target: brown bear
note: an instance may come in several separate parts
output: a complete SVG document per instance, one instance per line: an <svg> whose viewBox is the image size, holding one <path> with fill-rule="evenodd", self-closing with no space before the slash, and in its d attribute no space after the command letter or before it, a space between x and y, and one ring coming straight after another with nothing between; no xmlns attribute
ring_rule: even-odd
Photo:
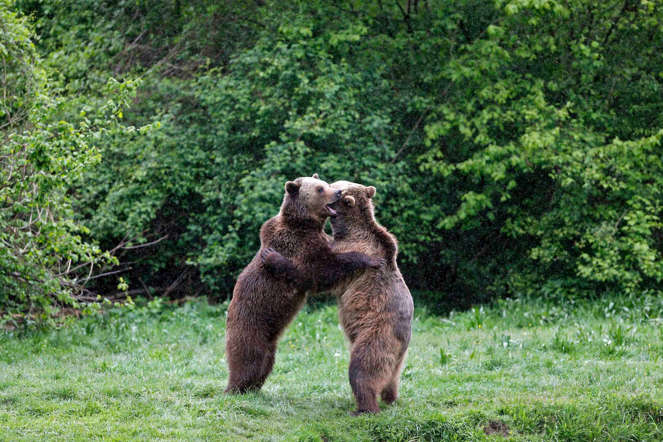
<svg viewBox="0 0 663 442"><path fill-rule="evenodd" d="M342 191L342 197L331 206L338 214L331 219L333 234L332 251L339 253L359 252L384 259L384 264L377 268L367 269L359 274L346 277L331 289L338 298L340 322L351 344L351 357L349 369L349 379L358 407L355 414L380 411L377 400L378 393L385 403L391 403L397 399L400 375L411 336L411 324L413 313L413 303L411 295L402 277L396 261L398 249L396 238L375 221L372 198L375 194L375 188L345 181L339 181L331 185L333 189ZM293 265L288 273L297 275ZM281 262L282 269L287 265Z"/></svg>
<svg viewBox="0 0 663 442"><path fill-rule="evenodd" d="M333 288L338 298L340 322L351 345L351 356L349 368L349 379L358 407L355 414L367 412L380 412L377 400L378 393L386 404L392 403L398 396L399 380L411 336L411 325L413 314L413 300L397 265L397 240L375 220L372 199L376 191L375 187L362 185L345 181L339 181L332 184L333 189L342 191L341 199L332 206L338 213L331 221L334 239L332 249L337 253L359 252L385 259L385 264L379 268L365 270L356 277L347 278Z"/></svg>
<svg viewBox="0 0 663 442"><path fill-rule="evenodd" d="M260 231L261 249L238 277L228 310L226 333L226 355L229 367L229 379L226 392L237 393L260 389L272 369L278 339L280 335L304 303L307 289L323 290L357 269L381 266L381 261L358 252L340 253L332 252L327 236L323 231L323 226L328 216L336 214L330 205L340 197L340 190L332 190L328 183L318 179L317 174L312 177L303 177L286 183L284 197L279 214L264 223Z"/></svg>

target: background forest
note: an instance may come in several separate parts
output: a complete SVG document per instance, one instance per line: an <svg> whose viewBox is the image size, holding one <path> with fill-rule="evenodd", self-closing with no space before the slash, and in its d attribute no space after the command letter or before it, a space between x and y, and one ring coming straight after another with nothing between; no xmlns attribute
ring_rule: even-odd
<svg viewBox="0 0 663 442"><path fill-rule="evenodd" d="M662 194L663 190L663 1L516 0L374 1L212 1L148 0L88 1L0 0L0 313L38 313L84 301L142 295L175 298L202 295L219 300L229 298L236 276L258 248L258 226L279 209L285 180L316 172L328 182L344 179L378 187L376 217L400 239L399 262L408 285L433 305L463 305L516 295L561 299L660 294L663 274Z"/></svg>

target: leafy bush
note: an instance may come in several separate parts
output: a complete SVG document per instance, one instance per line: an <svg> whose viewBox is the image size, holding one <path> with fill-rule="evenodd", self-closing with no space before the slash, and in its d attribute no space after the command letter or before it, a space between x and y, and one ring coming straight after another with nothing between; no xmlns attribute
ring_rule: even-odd
<svg viewBox="0 0 663 442"><path fill-rule="evenodd" d="M391 116L401 114L404 103L390 91L378 64L369 70L357 69L345 61L367 29L327 30L314 37L307 20L293 15L290 25L274 28L275 35L265 34L223 68L210 68L194 80L171 78L150 81L150 97L126 115L140 124L155 123L153 114L160 108L159 129L145 136L105 140L104 161L80 182L80 206L94 235L110 248L127 236L139 244L163 240L150 252L141 251L125 258L138 264L131 280L161 293L185 293L200 286L196 279L200 273L204 285L225 296L237 274L257 248L259 225L278 211L283 192L283 184L287 179L317 172L330 180L341 177L380 186L380 211L388 218L390 211L401 210L413 221L422 198L411 186L423 188L431 180L401 180L404 175L417 176L416 166L402 155L406 134L399 134ZM422 247L406 224L394 224L393 231L404 239L402 249L415 252ZM326 41L336 42L330 48Z"/></svg>
<svg viewBox="0 0 663 442"><path fill-rule="evenodd" d="M83 110L77 119L69 121L59 119L69 104L66 99L52 94L46 83L46 76L32 42L29 28L25 21L10 10L4 1L0 6L0 56L4 70L1 84L3 99L0 114L0 236L0 316L18 313L51 314L53 306L76 304L76 298L85 293L85 285L94 268L114 261L108 252L104 253L94 243L84 239L87 229L74 221L68 191L83 169L99 161L98 152L90 142L100 136L118 111L117 103L110 101L103 107L87 113ZM129 92L125 85L110 84L107 93L125 99Z"/></svg>
<svg viewBox="0 0 663 442"><path fill-rule="evenodd" d="M660 11L651 5L624 3L620 11L607 4L514 1L497 2L490 21L477 30L478 34L459 49L456 57L439 70L438 87L448 91L444 100L436 106L426 128L428 149L421 164L457 189L457 209L440 220L438 227L451 231L464 231L464 238L479 236L485 245L481 250L487 258L488 289L495 293L533 293L545 296L593 295L609 292L635 294L661 287L661 162L658 154L661 147L661 79L652 74L663 68L663 56L650 43L661 36Z"/></svg>
<svg viewBox="0 0 663 442"><path fill-rule="evenodd" d="M446 305L465 304L513 294L550 297L659 293L663 275L661 221L661 141L663 125L661 26L663 8L660 1L610 3L553 0L386 2L206 2L103 2L94 6L79 0L57 3L24 0L18 5L35 19L48 78L69 103L61 113L74 118L81 105L104 102L100 87L111 75L142 79L137 95L122 120L125 127L103 132L97 141L102 161L71 181L77 218L104 249L116 249L121 271L133 291L174 297L206 293L221 298L228 296L236 276L257 248L259 225L278 210L285 180L318 172L326 180L347 179L377 186L377 216L400 239L400 264L410 287L431 290L431 301ZM115 274L111 280L97 279L95 289L103 293L117 292Z"/></svg>

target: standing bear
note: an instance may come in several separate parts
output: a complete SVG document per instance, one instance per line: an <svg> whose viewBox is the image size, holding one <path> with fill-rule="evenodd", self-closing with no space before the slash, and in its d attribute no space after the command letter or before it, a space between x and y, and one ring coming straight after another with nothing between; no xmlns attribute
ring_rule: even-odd
<svg viewBox="0 0 663 442"><path fill-rule="evenodd" d="M385 260L379 268L367 269L357 275L351 275L341 280L331 289L338 299L340 322L351 345L351 356L349 370L349 379L357 404L357 410L354 414L380 412L377 398L378 394L385 403L392 403L398 396L398 386L411 335L411 325L413 314L413 300L397 265L397 240L375 220L372 199L376 192L375 188L345 181L339 181L331 185L334 190L341 191L341 198L330 206L338 213L331 220L333 235L332 250L337 253L362 253ZM298 274L293 263L287 271L288 259L279 261L281 274Z"/></svg>
<svg viewBox="0 0 663 442"><path fill-rule="evenodd" d="M376 191L375 187L362 185L345 181L339 181L332 184L333 190L342 190L342 197L332 206L337 212L337 216L331 219L333 234L333 251L337 253L359 252L384 259L386 263L378 268L365 270L355 277L346 278L333 288L333 293L337 295L339 308L339 320L351 345L351 353L349 369L349 379L357 404L356 414L368 412L375 413L380 411L377 400L378 394L387 405L394 402L398 396L399 380L411 336L411 324L413 316L413 300L397 265L397 240L375 220L372 199Z"/></svg>
<svg viewBox="0 0 663 442"><path fill-rule="evenodd" d="M237 393L260 389L272 369L279 336L302 306L308 289L323 290L357 269L381 266L381 261L358 252L334 253L322 228L328 216L337 214L330 205L338 200L341 191L331 189L328 183L318 179L317 174L312 177L303 177L286 183L284 197L279 214L264 223L260 231L261 249L238 277L228 310L226 333L226 355L229 367L229 379L226 392Z"/></svg>

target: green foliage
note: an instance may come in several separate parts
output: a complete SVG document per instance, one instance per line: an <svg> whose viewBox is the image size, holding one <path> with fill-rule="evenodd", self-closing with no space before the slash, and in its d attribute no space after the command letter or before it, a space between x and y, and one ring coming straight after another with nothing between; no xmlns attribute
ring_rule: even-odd
<svg viewBox="0 0 663 442"><path fill-rule="evenodd" d="M404 106L388 87L378 62L369 70L353 66L347 62L366 29L360 26L335 30L328 10L328 28L313 37L310 20L292 12L289 24L273 29L276 36L263 32L251 46L222 67L211 68L192 79L144 79L151 95L127 113L127 119L141 125L149 124L160 129L127 138L104 139L104 161L81 181L78 192L80 210L94 235L110 248L128 236L135 244L163 240L150 254L124 255L128 261L138 261L131 281L134 288L139 278L152 290L165 291L173 283L202 276L203 283L217 291L231 289L235 276L257 249L259 225L278 211L283 192L283 183L289 178L318 172L324 177L341 177L379 186L379 200L392 201L379 209L388 218L390 211L403 210L408 220L416 220L420 198L412 200L412 185L423 186L427 181L402 180L402 176L416 175L416 166L405 161L398 127L391 119ZM403 239L402 248L413 260L423 248L407 225L394 224L393 231Z"/></svg>
<svg viewBox="0 0 663 442"><path fill-rule="evenodd" d="M118 291L115 277L95 279L98 292L164 294L172 297L203 294L227 298L236 276L257 249L259 225L278 211L285 180L317 172L326 180L348 179L377 186L377 218L399 238L401 267L410 287L424 289L438 309L511 295L570 298L659 292L663 275L661 210L663 113L663 55L658 44L663 37L661 0L620 2L501 0L406 1L285 2L135 1L106 2L21 0L16 5L34 21L48 86L69 104L59 111L63 121L77 121L81 107L100 108L107 98L102 89L110 77L140 81L135 99L115 127L95 139L102 161L70 180L76 216L102 248L116 251L127 286ZM14 75L12 86L18 92L30 87L30 75Z"/></svg>
<svg viewBox="0 0 663 442"><path fill-rule="evenodd" d="M485 254L493 266L495 260L508 265L501 271L489 267L493 292L537 293L546 296L591 295L606 292L636 294L644 290L656 290L663 276L661 264L660 172L661 122L660 78L650 75L663 67L663 59L650 42L661 37L660 11L651 4L624 4L622 11L615 11L613 6L576 2L563 5L556 2L506 2L496 4L493 21L484 28L485 32L459 49L457 57L440 70L437 86L449 90L443 103L437 105L426 129L429 150L422 158L424 168L453 183L458 192L458 209L439 220L440 228L464 231L467 237L478 235L487 242Z"/></svg>
<svg viewBox="0 0 663 442"><path fill-rule="evenodd" d="M0 122L0 297L0 319L8 319L10 314L28 312L49 315L53 306L75 304L75 296L81 294L93 268L101 264L113 262L112 257L84 238L87 228L75 222L68 191L84 170L99 161L99 153L92 143L111 125L119 111L119 102L127 102L131 87L111 82L105 89L105 95L113 98L97 109L81 109L76 118L65 120L61 118L71 107L71 102L52 93L47 84L45 74L30 37L30 30L24 20L8 9L8 4L4 1L0 6L0 54L4 73L0 93L8 99L3 101ZM84 266L87 277L82 276Z"/></svg>
<svg viewBox="0 0 663 442"><path fill-rule="evenodd" d="M390 113L394 108L393 97L378 67L357 69L345 61L361 34L322 32L314 38L310 29L293 18L291 25L280 28L277 37L263 38L229 65L230 73L222 76L214 70L200 79L198 95L216 126L215 144L222 147L214 152L213 163L206 169L214 175L204 190L205 218L213 230L205 237L206 247L198 262L208 278L223 271L241 268L258 247L257 232L261 223L277 212L283 193L283 184L289 177L304 176L317 172L324 178L340 177L378 186L381 193L408 207L408 182L399 179L413 167L397 157L397 146L391 141L398 138ZM234 173L221 172L230 159ZM338 42L328 47L327 41ZM349 41L343 47L339 41Z"/></svg>
<svg viewBox="0 0 663 442"><path fill-rule="evenodd" d="M26 117L26 111L29 107L34 97L38 83L42 74L35 66L37 56L35 48L31 40L30 32L24 20L8 9L9 4L7 0L0 3L0 56L2 60L3 75L2 80L3 95L0 107L0 127L4 128L8 126L17 124Z"/></svg>

